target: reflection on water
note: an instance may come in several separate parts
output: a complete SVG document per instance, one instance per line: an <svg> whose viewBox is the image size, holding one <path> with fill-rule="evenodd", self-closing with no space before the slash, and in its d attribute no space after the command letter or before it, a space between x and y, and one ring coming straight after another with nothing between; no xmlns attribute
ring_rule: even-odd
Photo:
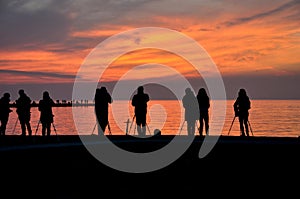
<svg viewBox="0 0 300 199"><path fill-rule="evenodd" d="M297 137L300 135L300 100L252 100L252 107L250 110L249 120L253 131L254 136ZM181 112L182 105L181 102L170 100L153 100L148 103L147 123L149 128L146 132L152 134L156 128L161 129L162 134L174 134L179 133L186 136L186 122L180 132L181 125L183 124L184 112ZM87 107L74 107L73 110L80 113L80 120L75 127L73 119L72 107L54 107L54 123L58 134L70 135L79 134L92 134L96 121L93 106ZM125 134L126 130L127 120L129 119L128 129L130 130L131 122L133 118L133 109L128 101L115 101L110 107L109 120L112 134ZM227 110L222 135L228 135L228 131L232 122L234 117L233 106L233 100L227 100ZM17 134L21 134L20 124L16 123L17 116L14 109L10 115L6 135ZM41 134L41 126L37 129L39 114L37 108L32 108L32 117L31 122L33 133ZM230 132L230 135L239 136L239 128L238 119L236 119ZM219 121L210 120L210 125L216 125ZM130 134L136 133L133 123ZM218 115L214 118L221 118L221 115ZM212 101L212 105L218 101ZM97 134L97 127L94 133ZM52 134L56 133L52 129Z"/></svg>

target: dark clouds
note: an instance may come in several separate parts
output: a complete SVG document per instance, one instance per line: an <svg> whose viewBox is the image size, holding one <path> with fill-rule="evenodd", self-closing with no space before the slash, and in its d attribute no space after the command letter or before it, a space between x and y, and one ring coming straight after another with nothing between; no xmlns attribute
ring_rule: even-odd
<svg viewBox="0 0 300 199"><path fill-rule="evenodd" d="M51 43L58 43L62 41L67 37L70 30L72 24L67 15L63 13L53 9L48 9L48 7L37 9L32 10L23 8L18 4L13 4L12 1L5 1L8 3L6 5L2 5L5 9L2 8L0 15L0 23L1 27L0 36L0 44L2 49L9 48L22 48L28 45L41 45Z"/></svg>
<svg viewBox="0 0 300 199"><path fill-rule="evenodd" d="M244 9L248 5L263 4L258 2L248 1L242 2L238 4L230 0L224 1L187 1L165 0L158 1L142 0L41 0L2 0L0 11L0 23L1 27L0 36L0 49L15 48L27 49L46 48L48 44L58 44L55 49L50 49L58 52L65 50L75 50L93 47L108 36L99 35L94 37L89 37L83 38L73 37L71 33L78 31L99 30L113 29L122 26L136 27L147 26L162 26L177 29L182 29L197 20L200 24L214 22L217 18L221 19L224 14L234 12L234 10ZM226 21L220 26L216 24L216 27L226 27L240 24L273 15L288 9L295 9L299 8L299 0L294 0L280 5L274 8L266 9L259 13ZM200 31L204 32L214 30L203 26ZM188 17L190 21L182 24L182 20ZM159 17L165 17L170 20L163 20ZM253 7L251 9L255 10L257 8ZM175 23L178 19L180 23ZM293 15L294 18L299 15ZM172 26L172 18L174 23ZM86 41L82 42L84 38Z"/></svg>
<svg viewBox="0 0 300 199"><path fill-rule="evenodd" d="M271 16L280 12L282 12L288 9L294 8L298 9L295 11L298 11L298 15L300 15L300 1L298 0L295 0L288 2L281 5L280 6L273 9L268 10L264 12L258 13L254 15L246 17L238 18L234 20L225 22L222 25L227 27L241 24L249 22L255 20L262 19L266 17Z"/></svg>
<svg viewBox="0 0 300 199"><path fill-rule="evenodd" d="M61 73L47 72L28 71L12 70L1 70L0 68L0 74L6 74L10 76L15 76L19 75L31 77L52 77L56 78L71 79L75 79L76 75L64 74Z"/></svg>

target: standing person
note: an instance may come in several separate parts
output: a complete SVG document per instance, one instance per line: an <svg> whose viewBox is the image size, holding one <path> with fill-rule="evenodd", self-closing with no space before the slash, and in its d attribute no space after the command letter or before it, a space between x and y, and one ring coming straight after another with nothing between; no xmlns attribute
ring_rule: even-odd
<svg viewBox="0 0 300 199"><path fill-rule="evenodd" d="M134 111L136 120L137 130L138 134L142 136L145 136L146 134L146 120L147 108L147 104L150 99L148 94L144 93L144 88L143 86L139 86L137 90L137 94L136 94L133 96L131 104L135 107Z"/></svg>
<svg viewBox="0 0 300 199"><path fill-rule="evenodd" d="M107 91L106 87L101 87L100 89L98 88L96 89L95 98L95 112L98 124L98 135L104 135L105 130L107 126L108 124L109 126L108 115L108 110L109 104L113 103L112 102L112 99L110 94Z"/></svg>
<svg viewBox="0 0 300 199"><path fill-rule="evenodd" d="M26 136L26 129L27 127L28 135L30 136L32 135L32 131L30 122L31 116L31 111L30 113L31 105L31 99L25 93L23 89L20 89L18 93L19 93L19 97L16 101L16 112L17 112L21 127L22 131L22 136Z"/></svg>
<svg viewBox="0 0 300 199"><path fill-rule="evenodd" d="M208 95L207 94L206 90L204 88L200 88L197 95L198 104L200 113L200 117L199 121L200 123L199 132L200 136L203 136L203 130L205 124L205 129L206 135L209 135L209 116L210 100Z"/></svg>
<svg viewBox="0 0 300 199"><path fill-rule="evenodd" d="M195 125L197 118L198 120L199 114L198 103L196 97L190 88L186 88L185 90L185 94L182 100L183 106L185 109L185 121L187 121L187 131L188 135L194 135L195 133Z"/></svg>
<svg viewBox="0 0 300 199"><path fill-rule="evenodd" d="M249 136L249 129L248 124L249 110L251 107L251 103L245 89L241 88L238 93L238 96L234 104L235 117L239 117L240 128L241 136L245 136L245 129L246 131L246 135Z"/></svg>
<svg viewBox="0 0 300 199"><path fill-rule="evenodd" d="M53 117L54 117L52 109L55 103L54 102L50 96L48 91L44 91L43 94L43 98L39 101L38 108L39 112L40 110L40 121L42 125L42 136L45 136L47 133L47 136L50 136L51 130L51 125L53 122Z"/></svg>
<svg viewBox="0 0 300 199"><path fill-rule="evenodd" d="M10 108L10 94L8 93L4 93L2 98L0 100L0 120L1 124L0 129L0 136L3 135L5 135L7 123L9 118L9 113L13 112L12 111Z"/></svg>

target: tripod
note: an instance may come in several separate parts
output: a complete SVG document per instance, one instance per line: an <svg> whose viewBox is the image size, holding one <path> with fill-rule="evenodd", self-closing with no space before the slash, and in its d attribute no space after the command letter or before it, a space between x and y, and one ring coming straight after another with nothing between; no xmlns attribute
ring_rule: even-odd
<svg viewBox="0 0 300 199"><path fill-rule="evenodd" d="M130 126L129 133L130 133L132 126L136 117L136 115L134 115L132 121L132 122ZM146 125L147 128L150 136L151 134L150 129L147 123L146 123L145 127ZM135 131L137 127L136 128L136 123L135 125L134 130L134 134L135 136Z"/></svg>
<svg viewBox="0 0 300 199"><path fill-rule="evenodd" d="M181 126L179 134L180 135L186 121L187 120L184 120ZM197 120L195 120L195 125L199 131L200 126L199 128L197 121Z"/></svg>
<svg viewBox="0 0 300 199"><path fill-rule="evenodd" d="M54 124L54 122L51 122L53 128L56 135L58 142L59 140L59 139L56 128ZM38 131L39 127L39 126L41 122L39 119L36 129L35 133L35 137Z"/></svg>
<svg viewBox="0 0 300 199"><path fill-rule="evenodd" d="M39 120L36 128L35 135L35 137L38 131L39 126L41 121Z"/></svg>
<svg viewBox="0 0 300 199"><path fill-rule="evenodd" d="M108 125L109 135L112 135L110 125L109 121L108 120Z"/></svg>
<svg viewBox="0 0 300 199"><path fill-rule="evenodd" d="M231 130L236 117L235 115L234 117L229 130L228 133L229 136Z"/></svg>
<svg viewBox="0 0 300 199"><path fill-rule="evenodd" d="M123 123L126 123L126 135L128 135L128 128L130 121L128 118L126 122Z"/></svg>
<svg viewBox="0 0 300 199"><path fill-rule="evenodd" d="M16 128L19 118L18 116L14 126L12 134L16 134L15 133Z"/></svg>
<svg viewBox="0 0 300 199"><path fill-rule="evenodd" d="M186 121L184 120L181 126L179 134L180 135L184 125Z"/></svg>
<svg viewBox="0 0 300 199"><path fill-rule="evenodd" d="M97 120L93 128L91 136L92 135L94 135L94 132L97 125ZM112 135L109 121L108 121L107 125L108 125L109 134Z"/></svg>
<svg viewBox="0 0 300 199"><path fill-rule="evenodd" d="M146 126L148 130L149 134L150 136L151 134L151 132L149 127L147 123L146 122Z"/></svg>
<svg viewBox="0 0 300 199"><path fill-rule="evenodd" d="M236 117L238 116L234 116L234 117L229 130L228 133L229 136L231 130ZM252 128L250 123L248 119L247 122L249 126L252 136L254 136Z"/></svg>
<svg viewBox="0 0 300 199"><path fill-rule="evenodd" d="M130 133L131 129L135 119L136 115L134 115L131 123L130 128L128 133Z"/></svg>

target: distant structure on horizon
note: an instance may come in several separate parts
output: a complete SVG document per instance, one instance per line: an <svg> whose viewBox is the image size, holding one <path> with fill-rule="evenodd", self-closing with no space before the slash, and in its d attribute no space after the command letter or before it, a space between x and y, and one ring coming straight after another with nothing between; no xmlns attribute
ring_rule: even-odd
<svg viewBox="0 0 300 199"><path fill-rule="evenodd" d="M55 103L54 107L63 107L80 106L94 106L94 101L90 102L89 100L79 100L81 101L77 100L76 101L74 100L69 100L71 101L65 100L56 100ZM34 107L38 107L38 102L34 101L32 101L31 106ZM16 102L12 102L14 103L10 103L10 107L15 108L16 106Z"/></svg>

